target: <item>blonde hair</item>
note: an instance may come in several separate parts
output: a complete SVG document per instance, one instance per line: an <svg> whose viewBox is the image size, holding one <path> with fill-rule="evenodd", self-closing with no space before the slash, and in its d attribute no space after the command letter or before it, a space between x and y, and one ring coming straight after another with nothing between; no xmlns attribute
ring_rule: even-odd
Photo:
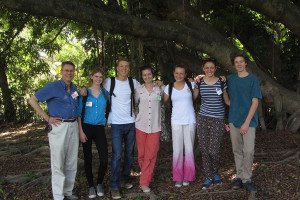
<svg viewBox="0 0 300 200"><path fill-rule="evenodd" d="M104 79L105 81L105 74L103 70L104 69L97 67L99 68L94 68L91 73L90 76L92 76L97 73L101 73L103 77L103 80L100 86L101 89L103 94L104 94L105 99L108 99L108 95L105 94L105 90L103 84ZM89 85L91 86L93 82L91 78L89 80Z"/></svg>

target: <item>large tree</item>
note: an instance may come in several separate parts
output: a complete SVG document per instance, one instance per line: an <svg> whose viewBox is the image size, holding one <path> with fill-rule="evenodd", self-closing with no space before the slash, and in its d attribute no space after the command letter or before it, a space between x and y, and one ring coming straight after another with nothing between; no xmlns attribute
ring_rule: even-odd
<svg viewBox="0 0 300 200"><path fill-rule="evenodd" d="M268 6L263 6L259 9L252 7L254 1L222 1L218 0L210 1L188 1L174 0L158 1L118 0L105 2L100 0L4 0L0 0L1 4L7 8L21 12L29 13L33 15L46 16L51 16L59 18L68 19L85 24L100 30L115 34L120 34L135 37L145 41L150 40L156 40L167 41L175 43L183 48L187 48L191 54L201 52L217 58L220 64L231 73L235 71L230 62L229 56L233 52L239 50L236 45L235 41L238 40L245 43L245 45L253 55L254 62L250 62L248 65L249 70L259 78L264 99L265 102L274 107L278 117L278 123L277 128L283 128L281 113L288 113L289 119L287 128L293 131L297 131L300 126L300 95L284 87L276 82L275 78L263 65L255 64L255 62L259 63L261 56L255 52L247 40L247 34L238 34L244 30L234 29L228 40L228 34L217 28L214 24L212 13L219 11L213 6L217 5L234 9L242 5L253 9L256 11L282 23L299 37L299 24L294 18L299 19L300 15L298 6L286 0L278 0L276 5L289 3L288 6L279 7L284 13L291 12L293 17L282 15L278 18L268 10ZM256 5L265 5L263 0L256 0ZM271 38L267 39L272 42ZM298 38L294 41L298 42Z"/></svg>

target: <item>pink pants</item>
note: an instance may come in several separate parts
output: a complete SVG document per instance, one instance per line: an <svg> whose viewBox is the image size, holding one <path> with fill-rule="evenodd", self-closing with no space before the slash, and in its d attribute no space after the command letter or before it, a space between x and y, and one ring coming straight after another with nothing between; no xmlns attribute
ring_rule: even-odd
<svg viewBox="0 0 300 200"><path fill-rule="evenodd" d="M154 168L156 161L160 143L160 132L152 133L146 133L138 129L136 129L136 138L138 153L138 162L141 169L140 184L140 186L149 186L150 182L153 182L154 170Z"/></svg>

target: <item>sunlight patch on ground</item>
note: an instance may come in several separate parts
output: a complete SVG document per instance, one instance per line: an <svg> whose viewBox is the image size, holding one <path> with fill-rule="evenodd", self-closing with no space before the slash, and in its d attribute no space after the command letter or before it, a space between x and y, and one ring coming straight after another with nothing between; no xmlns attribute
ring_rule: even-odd
<svg viewBox="0 0 300 200"><path fill-rule="evenodd" d="M3 132L1 133L0 131L0 138L5 139L10 139L14 137L26 134L28 131L33 130L40 130L44 128L42 127L38 127L34 126L34 124L32 123L28 123L30 124L27 124L18 128L17 129L17 130L14 128L9 129L8 132L6 129L5 131L7 132Z"/></svg>
<svg viewBox="0 0 300 200"><path fill-rule="evenodd" d="M140 176L141 174L141 172L137 172L131 171L130 175L133 176Z"/></svg>

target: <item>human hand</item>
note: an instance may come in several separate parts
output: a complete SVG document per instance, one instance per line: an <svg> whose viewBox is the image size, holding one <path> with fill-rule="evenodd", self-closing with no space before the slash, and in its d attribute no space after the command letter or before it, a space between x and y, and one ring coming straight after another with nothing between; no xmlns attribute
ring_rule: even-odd
<svg viewBox="0 0 300 200"><path fill-rule="evenodd" d="M220 76L222 82L226 82L226 77L224 76Z"/></svg>
<svg viewBox="0 0 300 200"><path fill-rule="evenodd" d="M188 78L188 81L191 82L195 82L195 79L191 78Z"/></svg>
<svg viewBox="0 0 300 200"><path fill-rule="evenodd" d="M163 85L163 81L159 80L156 80L155 83L156 86L161 87Z"/></svg>
<svg viewBox="0 0 300 200"><path fill-rule="evenodd" d="M79 137L80 135L80 140L83 144L84 143L88 140L87 137L83 131L81 133L80 131Z"/></svg>
<svg viewBox="0 0 300 200"><path fill-rule="evenodd" d="M242 134L243 135L247 133L249 128L249 124L245 123L241 126L240 130L240 134Z"/></svg>
<svg viewBox="0 0 300 200"><path fill-rule="evenodd" d="M199 83L201 79L205 77L205 75L198 75L195 79L196 82Z"/></svg>
<svg viewBox="0 0 300 200"><path fill-rule="evenodd" d="M51 124L52 124L57 127L59 125L62 123L62 118L57 117L53 117L49 116L48 123Z"/></svg>
<svg viewBox="0 0 300 200"><path fill-rule="evenodd" d="M81 87L79 94L82 96L87 96L87 91L86 87Z"/></svg>

